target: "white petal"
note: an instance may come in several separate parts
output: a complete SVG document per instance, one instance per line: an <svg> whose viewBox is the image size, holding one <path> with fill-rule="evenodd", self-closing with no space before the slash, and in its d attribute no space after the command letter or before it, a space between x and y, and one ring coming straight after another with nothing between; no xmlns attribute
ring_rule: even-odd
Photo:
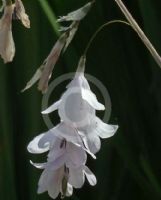
<svg viewBox="0 0 161 200"><path fill-rule="evenodd" d="M64 165L66 161L66 154L65 154L61 155L61 156L56 158L56 159L51 162L48 162L47 164L47 168L50 170L56 170L61 167L64 166Z"/></svg>
<svg viewBox="0 0 161 200"><path fill-rule="evenodd" d="M67 140L68 142L72 142L74 144L78 146L81 146L82 142L80 136L78 134L77 130L74 128L68 125L63 122L61 122L56 128L55 132L55 136L61 139L63 138Z"/></svg>
<svg viewBox="0 0 161 200"><path fill-rule="evenodd" d="M75 188L81 188L83 186L85 179L82 167L74 169L70 168L69 171L69 178L68 182Z"/></svg>
<svg viewBox="0 0 161 200"><path fill-rule="evenodd" d="M82 99L81 90L81 88L77 87L72 87L67 90L62 97L62 102L60 107L58 111L59 113L60 118L65 122L69 124L74 127L82 127L86 126L89 122L92 115L93 116L95 113L95 109L88 104L87 102Z"/></svg>
<svg viewBox="0 0 161 200"><path fill-rule="evenodd" d="M67 143L66 152L67 150L67 159L66 164L68 168L77 168L82 165L86 163L87 157L86 152L82 148L75 145L71 143Z"/></svg>
<svg viewBox="0 0 161 200"><path fill-rule="evenodd" d="M101 144L100 138L95 134L93 134L89 133L91 134L86 134L86 136L83 141L84 141L84 144L87 145L85 146L89 148L89 151L93 153L94 154L98 152L100 150Z"/></svg>
<svg viewBox="0 0 161 200"><path fill-rule="evenodd" d="M95 176L87 166L84 167L84 172L90 185L94 186L95 184L96 186L97 181Z"/></svg>
<svg viewBox="0 0 161 200"><path fill-rule="evenodd" d="M62 180L64 170L63 172L63 168L59 168L61 169L56 170L51 177L48 187L48 193L50 197L54 199L57 198L58 194L59 194Z"/></svg>
<svg viewBox="0 0 161 200"><path fill-rule="evenodd" d="M57 138L55 136L55 128L51 129L43 135L43 137L39 140L38 144L39 148L44 148L48 147L48 148L52 145L50 144L54 145L54 143L55 143Z"/></svg>
<svg viewBox="0 0 161 200"><path fill-rule="evenodd" d="M82 87L82 98L90 104L94 109L99 110L105 110L105 108L103 104L99 103L95 95L96 94L93 94L90 90L84 89Z"/></svg>
<svg viewBox="0 0 161 200"><path fill-rule="evenodd" d="M35 167L39 169L44 169L46 165L46 163L33 163L30 159L30 164L31 164Z"/></svg>
<svg viewBox="0 0 161 200"><path fill-rule="evenodd" d="M71 186L68 182L67 184L67 188L66 195L68 197L72 196L73 192L73 189L72 184Z"/></svg>
<svg viewBox="0 0 161 200"><path fill-rule="evenodd" d="M58 101L53 104L48 108L40 113L44 114L48 114L58 109L61 102L61 100Z"/></svg>
<svg viewBox="0 0 161 200"><path fill-rule="evenodd" d="M84 133L79 131L79 133L82 139L83 143L85 147L86 148L81 147L94 159L96 159L96 156L91 152L89 148L88 141Z"/></svg>
<svg viewBox="0 0 161 200"><path fill-rule="evenodd" d="M96 116L95 122L96 124L94 130L95 131L97 132L98 136L104 139L104 138L108 138L114 135L118 128L118 126L116 125L109 125L105 123L98 118Z"/></svg>
<svg viewBox="0 0 161 200"><path fill-rule="evenodd" d="M27 148L27 149L30 153L37 154L43 153L49 150L49 145L47 145L43 148L40 148L38 145L38 144L40 140L45 134L40 134L40 135L34 138L29 144Z"/></svg>
<svg viewBox="0 0 161 200"><path fill-rule="evenodd" d="M48 181L48 180L50 176L47 170L44 170L41 175L38 183L38 188L37 193L40 194L46 191L47 191Z"/></svg>

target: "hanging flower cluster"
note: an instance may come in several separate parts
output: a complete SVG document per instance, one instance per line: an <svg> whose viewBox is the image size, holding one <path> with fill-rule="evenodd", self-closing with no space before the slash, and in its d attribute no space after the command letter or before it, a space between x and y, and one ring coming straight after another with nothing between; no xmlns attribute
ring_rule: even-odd
<svg viewBox="0 0 161 200"><path fill-rule="evenodd" d="M12 33L12 21L14 17L13 16L18 19L21 20L22 24L27 28L30 28L30 22L28 16L25 12L25 9L21 0L15 0L15 2L16 3L12 4L12 1L7 1L3 0L3 5L1 10L4 10L4 12L1 19L0 20L0 54L4 61L4 63L10 62L12 61L15 54L15 46Z"/></svg>
<svg viewBox="0 0 161 200"><path fill-rule="evenodd" d="M100 150L101 144L100 138L104 139L113 136L118 129L118 125L110 125L103 122L96 115L96 110L105 110L105 106L99 103L95 95L91 90L87 80L84 75L85 61L85 56L81 56L75 76L68 86L66 91L58 101L41 113L44 114L48 114L58 109L58 113L61 120L59 124L45 133L41 134L33 139L28 146L28 152L36 154L42 153L49 151L47 158L47 162L43 163L35 163L31 162L35 167L44 170L40 178L38 185L38 193L42 193L48 190L48 194L54 199L61 193L61 197L71 196L73 192L73 188L81 188L83 185L86 177L90 185L94 186L96 183L96 177L86 165L87 159L87 153L95 159L96 158L95 154Z"/></svg>

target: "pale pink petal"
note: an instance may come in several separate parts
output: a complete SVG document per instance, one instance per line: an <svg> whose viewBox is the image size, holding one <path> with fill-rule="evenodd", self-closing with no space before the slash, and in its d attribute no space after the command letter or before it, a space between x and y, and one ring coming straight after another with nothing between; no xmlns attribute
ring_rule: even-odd
<svg viewBox="0 0 161 200"><path fill-rule="evenodd" d="M89 103L89 105L93 107L94 109L99 110L105 110L105 108L103 104L99 103L94 93L93 94L90 90L84 89L82 88L81 90L82 94L82 98Z"/></svg>
<svg viewBox="0 0 161 200"><path fill-rule="evenodd" d="M47 163L33 163L30 159L30 164L31 164L35 167L39 169L44 169L45 168Z"/></svg>
<svg viewBox="0 0 161 200"><path fill-rule="evenodd" d="M70 168L69 171L69 178L68 182L75 188L81 188L83 186L85 179L84 174L82 168L82 167L74 169Z"/></svg>
<svg viewBox="0 0 161 200"><path fill-rule="evenodd" d="M82 165L86 163L87 157L86 152L82 148L75 145L71 143L67 143L66 152L67 150L67 157L66 164L68 168L77 168Z"/></svg>
<svg viewBox="0 0 161 200"><path fill-rule="evenodd" d="M58 109L60 105L61 101L60 99L59 101L58 101L53 104L48 108L40 113L44 114L48 114Z"/></svg>
<svg viewBox="0 0 161 200"><path fill-rule="evenodd" d="M97 117L95 119L95 123L94 132L96 132L98 136L104 139L104 138L108 138L114 135L116 132L118 128L118 126L116 125L111 125L107 124L102 121Z"/></svg>
<svg viewBox="0 0 161 200"><path fill-rule="evenodd" d="M37 154L43 153L49 150L49 144L47 144L41 148L41 147L38 146L38 144L41 139L46 134L41 134L39 135L32 140L27 147L27 149L30 153Z"/></svg>
<svg viewBox="0 0 161 200"><path fill-rule="evenodd" d="M94 186L95 184L96 186L97 181L95 176L87 166L84 167L84 172L90 185Z"/></svg>
<svg viewBox="0 0 161 200"><path fill-rule="evenodd" d="M67 188L66 195L68 197L72 196L73 192L73 189L72 184L71 186L68 182L67 184Z"/></svg>

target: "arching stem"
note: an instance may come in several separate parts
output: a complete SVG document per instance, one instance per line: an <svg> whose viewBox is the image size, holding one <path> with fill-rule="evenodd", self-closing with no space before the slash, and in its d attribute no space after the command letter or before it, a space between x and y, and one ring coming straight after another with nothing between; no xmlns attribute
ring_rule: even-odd
<svg viewBox="0 0 161 200"><path fill-rule="evenodd" d="M93 35L89 41L86 47L83 55L86 55L88 50L90 47L92 43L96 37L102 30L103 29L108 26L112 24L121 23L126 25L131 26L128 22L120 20L112 20L108 22L99 27Z"/></svg>

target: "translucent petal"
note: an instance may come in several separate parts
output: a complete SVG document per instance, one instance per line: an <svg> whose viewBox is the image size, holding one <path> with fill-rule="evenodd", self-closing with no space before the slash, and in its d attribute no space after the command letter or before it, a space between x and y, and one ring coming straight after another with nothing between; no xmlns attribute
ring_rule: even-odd
<svg viewBox="0 0 161 200"><path fill-rule="evenodd" d="M44 169L46 165L46 163L33 163L30 159L30 164L31 164L35 167L39 169Z"/></svg>
<svg viewBox="0 0 161 200"><path fill-rule="evenodd" d="M66 195L68 197L72 196L73 192L73 189L72 184L71 186L68 182L67 184L67 188Z"/></svg>
<svg viewBox="0 0 161 200"><path fill-rule="evenodd" d="M84 167L84 172L90 185L94 186L95 184L96 186L97 181L95 176L87 166Z"/></svg>
<svg viewBox="0 0 161 200"><path fill-rule="evenodd" d="M64 154L58 157L54 160L52 162L48 162L47 164L47 168L50 170L56 170L62 166L64 166L65 162L66 164L67 157L66 159L66 154Z"/></svg>
<svg viewBox="0 0 161 200"><path fill-rule="evenodd" d="M94 154L98 152L99 151L101 147L101 143L100 138L95 134L93 134L89 133L91 134L86 134L86 137L84 138L84 142L88 147L91 153L92 152Z"/></svg>
<svg viewBox="0 0 161 200"><path fill-rule="evenodd" d="M68 142L72 142L74 144L78 146L81 146L82 142L80 136L78 134L77 130L74 128L68 125L63 122L62 122L56 127L55 136L56 136L61 139L63 138L67 140Z"/></svg>
<svg viewBox="0 0 161 200"><path fill-rule="evenodd" d="M82 168L83 167L80 167L75 169L73 168L74 169L70 168L69 171L69 178L68 182L75 188L81 188L83 186L85 179L84 174Z"/></svg>
<svg viewBox="0 0 161 200"><path fill-rule="evenodd" d="M52 175L48 185L48 193L50 197L54 199L57 198L58 194L59 194L62 180L64 172L63 168L64 167L60 168L59 169L54 171L53 175Z"/></svg>
<svg viewBox="0 0 161 200"><path fill-rule="evenodd" d="M56 142L57 138L55 136L55 132L56 128L52 128L54 129L51 129L43 135L43 138L42 136L38 142L38 147L40 148L44 148L52 146L51 145L52 143L52 145Z"/></svg>
<svg viewBox="0 0 161 200"><path fill-rule="evenodd" d="M103 138L108 138L114 135L118 128L118 126L116 125L109 125L105 123L98 118L96 116L95 121L95 126L94 131L97 132L97 135L102 138L105 139Z"/></svg>
<svg viewBox="0 0 161 200"><path fill-rule="evenodd" d="M40 135L36 137L31 141L27 147L27 149L30 153L37 154L43 153L49 150L49 144L45 146L42 148L39 147L38 144L40 140L45 134L40 134Z"/></svg>
<svg viewBox="0 0 161 200"><path fill-rule="evenodd" d="M105 110L105 108L103 104L99 103L95 95L96 94L93 94L90 90L82 89L84 88L81 89L82 93L82 98L89 103L89 105L93 107L94 109L99 110Z"/></svg>
<svg viewBox="0 0 161 200"><path fill-rule="evenodd" d="M40 113L44 114L48 114L58 109L61 102L61 100L58 101L53 104L48 108Z"/></svg>
<svg viewBox="0 0 161 200"><path fill-rule="evenodd" d="M90 123L91 117L93 117L95 113L95 111L87 102L82 99L81 93L81 89L79 87L75 87L67 90L62 97L62 102L58 112L59 112L59 115L62 120L67 123L74 127L79 128L85 127L86 126Z"/></svg>
<svg viewBox="0 0 161 200"><path fill-rule="evenodd" d="M71 143L67 143L66 152L67 150L67 159L66 164L68 168L77 168L86 163L87 157L86 152L82 148L75 145Z"/></svg>

